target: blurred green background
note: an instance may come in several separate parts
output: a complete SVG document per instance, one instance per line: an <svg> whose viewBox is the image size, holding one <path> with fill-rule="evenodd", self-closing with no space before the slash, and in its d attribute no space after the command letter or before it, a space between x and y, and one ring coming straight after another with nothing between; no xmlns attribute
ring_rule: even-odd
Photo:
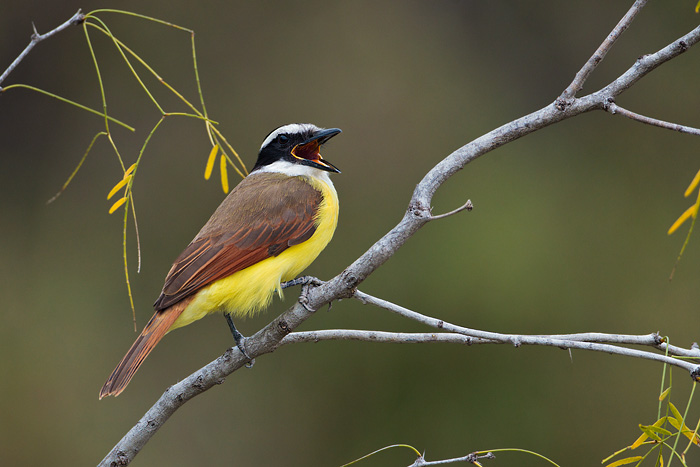
<svg viewBox="0 0 700 467"><path fill-rule="evenodd" d="M341 215L334 241L307 272L324 279L334 276L400 220L416 182L438 161L476 136L552 102L633 2L629 1L547 2L463 1L343 2L199 1L150 2L28 1L0 5L0 69L4 69L28 43L32 21L42 33L68 19L78 8L120 7L195 29L200 72L209 113L251 168L264 135L285 122L310 122L344 129L323 154L344 172L334 178L341 200ZM681 196L700 164L697 139L595 111L543 130L476 160L443 186L434 199L435 213L447 212L471 198L477 209L426 226L391 260L362 284L361 290L464 326L508 333L661 332L686 347L699 338L700 238L694 237L671 283L668 278L688 227L668 238L666 229L692 203ZM603 354L507 346L399 345L342 342L288 346L265 358L180 409L143 450L133 465L340 465L390 443L410 443L435 460L489 448L518 447L538 451L565 466L593 465L638 437L638 424L655 421L662 365ZM212 317L166 336L121 397L97 401L98 389L135 338L123 276L121 215L108 215L107 193L122 174L107 140L100 140L69 189L52 205L45 205L71 173L95 133L104 127L100 118L28 90L11 90L0 97L0 220L2 304L0 334L0 465L90 465L98 462L167 387L221 354L232 342L223 318ZM210 147L201 123L172 117L155 133L134 183L143 261L141 274L135 274L135 240L131 226L128 246L139 330L149 318L170 264L224 197L216 177L206 183L202 176ZM83 31L76 26L38 45L3 85L25 82L99 109L99 90ZM660 118L700 127L700 50L694 49L651 74L617 101L621 106ZM655 51L696 26L695 1L650 2L585 86L585 91L597 90L630 66L639 55ZM110 114L136 127L134 134L112 125L116 143L127 162L133 160L159 116L107 39L91 34L104 75ZM197 100L188 34L133 18L103 14L111 29L193 102ZM345 299L307 321L305 329L338 328L427 331L381 310ZM295 300L296 289L264 315L239 323L243 334L252 334ZM499 454L488 466L533 466L545 463L521 454ZM359 465L408 465L412 454L396 450ZM675 371L673 400L684 408L691 383L686 373ZM168 111L186 110L149 80ZM700 403L695 400L691 421L698 420Z"/></svg>

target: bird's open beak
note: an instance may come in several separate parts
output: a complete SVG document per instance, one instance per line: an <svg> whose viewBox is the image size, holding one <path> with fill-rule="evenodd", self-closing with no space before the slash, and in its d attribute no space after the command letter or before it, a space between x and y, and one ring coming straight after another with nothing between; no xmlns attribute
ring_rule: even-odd
<svg viewBox="0 0 700 467"><path fill-rule="evenodd" d="M292 156L303 161L304 165L308 165L323 170L336 173L341 173L334 165L322 158L320 151L320 146L337 134L341 133L341 129L336 128L322 130L316 133L309 139L295 146L291 151Z"/></svg>

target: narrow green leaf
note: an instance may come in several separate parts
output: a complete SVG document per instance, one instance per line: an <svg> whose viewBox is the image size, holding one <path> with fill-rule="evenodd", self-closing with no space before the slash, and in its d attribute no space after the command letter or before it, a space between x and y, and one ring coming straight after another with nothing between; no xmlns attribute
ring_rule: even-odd
<svg viewBox="0 0 700 467"><path fill-rule="evenodd" d="M649 431L669 436L673 435L673 433L659 426L656 426L652 425L646 426L640 425L640 427L644 432Z"/></svg>
<svg viewBox="0 0 700 467"><path fill-rule="evenodd" d="M668 404L671 411L673 415L678 422L680 424L684 424L684 420L683 417L673 403L669 402Z"/></svg>
<svg viewBox="0 0 700 467"><path fill-rule="evenodd" d="M659 442L662 441L660 437L651 429L647 426L642 425L640 424L639 426L642 431L650 438L654 440Z"/></svg>

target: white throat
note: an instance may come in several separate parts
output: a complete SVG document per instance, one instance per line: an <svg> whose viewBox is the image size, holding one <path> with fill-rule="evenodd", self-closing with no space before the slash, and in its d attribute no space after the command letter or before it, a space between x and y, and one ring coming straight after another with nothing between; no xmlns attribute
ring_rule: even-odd
<svg viewBox="0 0 700 467"><path fill-rule="evenodd" d="M324 182L333 188L333 185L328 172L312 167L286 161L276 161L271 164L261 167L252 172L251 175L258 173L280 173L289 176L303 176L313 178Z"/></svg>

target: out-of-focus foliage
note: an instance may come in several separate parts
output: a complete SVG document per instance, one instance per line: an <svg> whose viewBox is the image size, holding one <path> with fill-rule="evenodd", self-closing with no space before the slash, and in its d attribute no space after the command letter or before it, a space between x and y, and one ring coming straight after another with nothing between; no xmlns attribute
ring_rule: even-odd
<svg viewBox="0 0 700 467"><path fill-rule="evenodd" d="M279 124L307 121L344 130L323 152L344 173L334 178L341 200L341 218L334 241L307 272L323 278L334 276L398 221L419 178L449 152L494 127L552 102L623 14L631 2L421 2L191 2L149 3L124 0L117 6L195 29L199 70L208 113L251 167L264 136ZM472 163L436 194L435 213L446 212L472 198L476 210L429 224L360 288L390 301L467 326L505 332L540 333L591 331L638 333L661 331L685 347L697 338L700 250L691 241L672 283L667 278L681 244L665 230L685 207L675 194L697 167L697 139L599 113L588 114L533 134ZM528 448L568 466L591 465L636 437L650 397L658 392L658 365L617 357L534 348L376 345L346 342L286 347L184 407L135 459L138 465L339 465L384 445L407 442L437 459L500 446ZM99 138L68 189L49 207L46 203L66 180L105 121L86 112L26 90L12 90L0 98L0 220L2 304L0 334L0 465L95 464L168 386L217 356L232 343L224 319L210 318L166 336L121 397L97 402L98 389L135 337L123 282L121 220L107 214L104 195L124 174L104 138ZM151 139L132 190L138 209L143 264L140 275L131 278L139 327L146 323L169 266L222 199L220 184L204 182L201 175L211 143L196 122L168 118ZM40 44L4 84L27 83L99 109L102 99L83 33L76 27ZM700 52L694 48L638 83L623 99L626 109L698 127ZM654 51L696 26L697 19L683 2L650 2L586 84L583 93L608 83L643 54ZM122 154L134 161L159 114L106 38L94 38L111 115L137 129L112 128ZM193 102L199 99L192 75L190 37L117 16L109 28L159 70L160 75ZM0 68L11 62L28 42L32 21L41 32L104 2L29 2L5 3L0 20ZM309 320L307 328L350 327L415 331L420 327L347 299ZM251 334L295 297L289 290L286 303L277 301L266 315L240 323L242 333ZM483 464L542 465L526 457L504 454ZM182 104L164 91L153 95L174 108ZM673 397L686 398L689 385L676 383ZM687 420L698 419L698 406L691 406ZM388 465L387 457L362 465ZM136 248L128 248L132 265Z"/></svg>

